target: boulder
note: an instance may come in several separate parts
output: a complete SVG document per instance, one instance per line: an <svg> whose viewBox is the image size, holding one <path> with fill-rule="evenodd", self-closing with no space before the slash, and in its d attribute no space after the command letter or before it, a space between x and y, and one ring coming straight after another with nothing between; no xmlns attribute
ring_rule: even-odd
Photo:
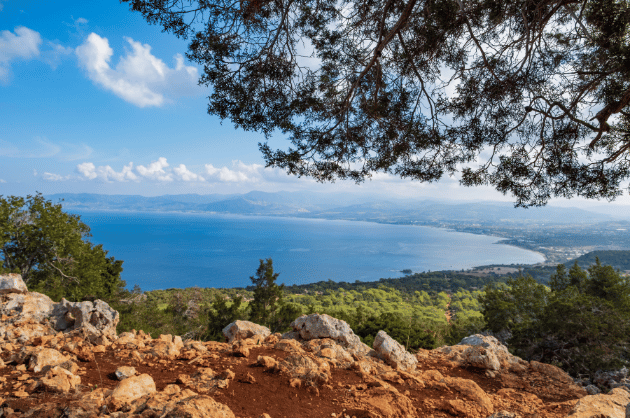
<svg viewBox="0 0 630 418"><path fill-rule="evenodd" d="M521 372L526 370L528 366L527 362L509 353L506 347L499 342L495 337L477 334L463 338L460 343L455 346L447 346L436 349L445 354L450 361L462 366L470 366L492 371L498 371L503 368L516 372Z"/></svg>
<svg viewBox="0 0 630 418"><path fill-rule="evenodd" d="M207 396L200 395L192 397L179 401L172 410L163 415L162 418L178 418L182 417L193 418L203 418L207 417L220 418L235 418L235 416L228 406L222 404Z"/></svg>
<svg viewBox="0 0 630 418"><path fill-rule="evenodd" d="M69 361L69 358L65 356L57 350L49 348L42 348L31 355L29 363L29 370L33 371L34 373L38 373L48 367L49 368L56 366Z"/></svg>
<svg viewBox="0 0 630 418"><path fill-rule="evenodd" d="M81 378L73 374L69 371L56 365L55 367L51 368L41 380L41 385L47 390L62 393L66 393L77 388L75 387L81 383Z"/></svg>
<svg viewBox="0 0 630 418"><path fill-rule="evenodd" d="M395 369L408 372L416 370L417 360L412 354L407 352L403 346L389 336L385 331L381 330L377 334L374 340L373 346L379 358L383 359L388 364Z"/></svg>
<svg viewBox="0 0 630 418"><path fill-rule="evenodd" d="M113 391L110 396L108 405L110 409L117 410L123 405L143 396L156 393L156 386L152 377L147 374L140 374L142 375L130 377L121 381Z"/></svg>
<svg viewBox="0 0 630 418"><path fill-rule="evenodd" d="M615 388L607 394L589 395L580 399L568 416L568 418L589 418L596 417L619 418L626 418L626 411L627 407L630 403L630 393L624 389L620 388Z"/></svg>
<svg viewBox="0 0 630 418"><path fill-rule="evenodd" d="M223 335L225 336L230 343L236 340L250 338L256 335L260 335L264 338L271 334L270 330L266 327L254 323L249 321L244 321L238 320L231 323L222 330Z"/></svg>
<svg viewBox="0 0 630 418"><path fill-rule="evenodd" d="M339 343L350 352L361 355L365 355L370 351L369 347L361 342L360 338L356 335L345 321L334 318L326 314L315 314L303 315L299 317L291 323L294 335L306 340L329 338Z"/></svg>
<svg viewBox="0 0 630 418"><path fill-rule="evenodd" d="M79 302L70 302L63 298L59 303L55 304L51 317L51 321L56 330L65 332L76 331L89 340L94 344L100 344L107 345L110 339L116 339L116 327L119 321L119 313L113 309L106 303L100 300Z"/></svg>
<svg viewBox="0 0 630 418"><path fill-rule="evenodd" d="M21 275L13 273L7 274L0 274L0 294L17 293L24 293L29 292L23 280L22 279Z"/></svg>

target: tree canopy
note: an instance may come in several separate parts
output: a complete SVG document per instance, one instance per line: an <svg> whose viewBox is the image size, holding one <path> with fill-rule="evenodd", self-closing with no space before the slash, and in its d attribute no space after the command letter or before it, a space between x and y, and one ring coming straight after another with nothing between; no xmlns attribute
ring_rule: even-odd
<svg viewBox="0 0 630 418"><path fill-rule="evenodd" d="M121 0L143 15L147 21L179 37L190 39L187 57L204 68L200 83L212 87L207 112L232 121L238 128L261 131L268 137L276 130L288 135L292 144L287 150L274 150L266 143L259 144L268 165L284 168L289 173L329 181L339 178L361 181L379 171L421 181L435 181L446 175L461 175L461 183L468 186L490 184L500 192L513 194L518 206L543 205L552 197L616 198L630 175L630 3L626 0L541 1L439 0L238 0Z"/></svg>
<svg viewBox="0 0 630 418"><path fill-rule="evenodd" d="M78 300L86 296L105 298L115 296L126 284L120 277L123 262L107 256L107 251L103 250L102 245L94 245L88 241L90 234L90 228L80 220L79 216L64 212L61 205L45 200L41 193L24 198L15 196L0 197L0 272L13 272L21 274L29 289L43 292L57 300L63 297L73 300Z"/></svg>

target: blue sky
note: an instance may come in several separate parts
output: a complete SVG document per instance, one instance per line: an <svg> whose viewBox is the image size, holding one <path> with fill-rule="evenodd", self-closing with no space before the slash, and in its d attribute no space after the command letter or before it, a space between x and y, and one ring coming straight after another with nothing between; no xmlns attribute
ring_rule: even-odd
<svg viewBox="0 0 630 418"><path fill-rule="evenodd" d="M261 134L234 129L231 123L206 114L208 88L196 85L200 69L183 58L188 43L145 23L140 14L130 12L128 6L114 0L105 2L56 2L0 0L0 195L69 192L154 195L186 193L235 193L251 191L307 190L439 198L512 200L488 188L462 188L455 179L448 178L436 184L421 184L382 174L359 186L347 181L321 185L311 180L291 177L276 169L266 169L256 143L265 140ZM271 139L272 146L285 148L288 143L280 136ZM627 195L617 203L630 203ZM579 205L575 200L567 204Z"/></svg>

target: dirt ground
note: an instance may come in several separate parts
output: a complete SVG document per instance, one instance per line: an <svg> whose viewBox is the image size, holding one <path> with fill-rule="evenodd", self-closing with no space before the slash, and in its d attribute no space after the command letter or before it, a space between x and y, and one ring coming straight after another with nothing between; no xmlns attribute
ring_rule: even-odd
<svg viewBox="0 0 630 418"><path fill-rule="evenodd" d="M114 373L119 366L134 366L139 374L148 373L155 382L158 393L170 384L186 388L178 378L181 374L194 375L200 367L208 367L218 373L230 369L235 376L227 388L219 389L210 394L216 401L227 405L238 418L259 418L264 412L272 418L375 417L385 416L398 417L407 412L408 416L427 417L482 416L472 410L469 414L451 408L461 399L467 402L476 401L438 381L427 383L429 375L436 372L444 376L472 380L484 391L495 406L495 411L504 410L519 413L522 418L565 417L577 400L576 395L554 387L542 376L531 370L518 375L507 373L490 376L482 370L459 367L430 352L418 355L417 380L426 382L420 383L395 373L376 377L393 388L390 392L404 394L412 404L404 407L377 404L375 378L366 379L366 374L353 368L331 368L331 377L327 383L318 387L291 387L287 375L256 365L257 356L268 356L280 361L290 353L265 345L251 347L249 357L236 357L230 345L210 342L205 344L208 349L208 355L191 363L189 359L152 359L139 362L132 360L132 350L110 346L104 353L95 353L93 360L79 362L81 384L73 394L56 394L37 389L24 398L14 397L15 392L23 388L28 380L42 377L31 372L16 370L17 365L7 365L0 369L0 400L5 411L9 408L14 412L7 417L19 417L33 408L46 403L57 406L46 413L46 417L67 417L68 406L82 395L99 388L114 389L119 383Z"/></svg>

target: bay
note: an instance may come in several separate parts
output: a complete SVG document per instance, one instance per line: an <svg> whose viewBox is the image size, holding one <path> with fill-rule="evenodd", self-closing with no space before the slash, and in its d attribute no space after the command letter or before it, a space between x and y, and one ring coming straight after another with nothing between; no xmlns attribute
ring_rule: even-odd
<svg viewBox="0 0 630 418"><path fill-rule="evenodd" d="M544 260L541 254L506 245L496 244L499 238L458 232L428 227L334 220L185 213L165 213L90 211L75 211L92 230L92 242L99 244L117 259L124 260L122 277L130 288L137 284L144 290L193 287L244 287L251 284L249 277L255 273L261 259L272 258L275 272L281 273L277 282L288 284L303 284L326 280L353 282L377 280L381 278L402 277L400 270L409 269L415 272L465 269L486 264L534 264Z"/></svg>

